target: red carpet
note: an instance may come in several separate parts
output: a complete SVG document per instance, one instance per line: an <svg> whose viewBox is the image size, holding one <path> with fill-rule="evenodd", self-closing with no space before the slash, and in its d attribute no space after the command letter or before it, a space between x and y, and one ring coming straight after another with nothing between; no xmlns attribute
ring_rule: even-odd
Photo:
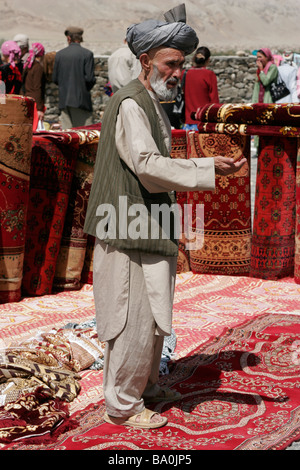
<svg viewBox="0 0 300 470"><path fill-rule="evenodd" d="M210 104L198 109L195 117L199 121L199 132L209 135L216 135L220 138L234 136L259 136L259 146L256 185L255 204L251 250L250 276L266 279L280 279L295 274L296 282L299 282L298 271L298 238L298 224L295 216L299 209L295 198L299 179L297 163L299 127L299 106L289 103L279 106L275 104L259 103L253 104ZM295 254L295 235L296 237L296 257Z"/></svg>
<svg viewBox="0 0 300 470"><path fill-rule="evenodd" d="M0 219L0 295L0 303L13 302L20 300L26 236L26 222L30 184L31 149L32 137L32 127L34 108L34 100L30 98L25 98L18 95L1 95L0 110ZM1 106L4 100L5 105Z"/></svg>
<svg viewBox="0 0 300 470"><path fill-rule="evenodd" d="M178 276L176 291L173 323L177 338L176 356L169 366L169 374L161 377L161 382L180 391L183 396L181 401L171 404L157 404L152 407L169 418L167 427L156 430L141 430L112 426L104 423L103 416L105 410L102 391L102 370L88 370L81 372L81 391L73 401L67 404L69 412L63 425L63 431L59 436L55 428L52 441L34 444L22 439L8 444L0 443L1 450L87 450L98 449L121 450L194 450L283 449L300 438L299 371L300 353L300 326L299 303L300 286L290 279L275 281L241 277L196 275L187 273ZM85 285L81 290L36 298L25 298L23 302L1 306L0 314L2 347L11 343L12 338L19 341L42 330L62 326L71 321L83 322L94 317L92 287ZM68 430L68 419L72 426Z"/></svg>
<svg viewBox="0 0 300 470"><path fill-rule="evenodd" d="M205 158L220 155L226 155L236 160L245 157L247 161L243 168L233 175L227 176L216 175L216 187L214 191L193 191L187 193L187 202L192 206L193 222L193 229L197 230L195 226L197 221L196 208L199 204L204 206L203 246L199 249L190 251L190 268L192 272L202 274L248 275L250 270L251 224L250 179L250 139L244 136L229 136L222 134L203 134L191 131L187 133L187 150L188 158Z"/></svg>
<svg viewBox="0 0 300 470"><path fill-rule="evenodd" d="M257 179L251 250L251 259L250 276L259 277L267 279L280 279L294 274L295 256L296 197L296 170L297 148L298 143L297 139L260 136L260 151L258 157Z"/></svg>
<svg viewBox="0 0 300 470"><path fill-rule="evenodd" d="M31 160L30 186L26 235L26 240L22 286L23 294L28 295L42 295L51 293L55 272L68 204L73 175L79 146L79 139L77 134L71 144L69 142L63 143L40 137L34 136Z"/></svg>

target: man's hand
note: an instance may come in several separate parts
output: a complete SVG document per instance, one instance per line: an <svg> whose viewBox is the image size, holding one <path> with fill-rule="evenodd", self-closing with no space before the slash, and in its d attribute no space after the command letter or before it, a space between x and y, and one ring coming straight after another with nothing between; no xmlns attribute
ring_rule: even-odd
<svg viewBox="0 0 300 470"><path fill-rule="evenodd" d="M216 156L215 158L214 156L215 164L215 170L216 174L217 174L225 176L235 173L242 168L243 165L247 162L246 158L242 158L241 160L236 161L232 158L227 157L223 156Z"/></svg>

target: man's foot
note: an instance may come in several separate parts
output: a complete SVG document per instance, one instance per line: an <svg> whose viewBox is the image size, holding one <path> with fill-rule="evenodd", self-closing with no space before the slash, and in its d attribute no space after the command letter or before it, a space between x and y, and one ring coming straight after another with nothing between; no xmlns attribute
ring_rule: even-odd
<svg viewBox="0 0 300 470"><path fill-rule="evenodd" d="M128 418L119 418L110 416L105 412L104 418L105 422L110 424L128 426L147 429L153 429L161 427L167 424L168 420L164 417L158 413L146 408L141 412Z"/></svg>
<svg viewBox="0 0 300 470"><path fill-rule="evenodd" d="M180 400L182 396L180 393L175 390L171 389L167 387L162 387L164 388L160 388L159 393L154 396L147 397L147 396L143 397L145 403L152 403L167 402L171 402Z"/></svg>

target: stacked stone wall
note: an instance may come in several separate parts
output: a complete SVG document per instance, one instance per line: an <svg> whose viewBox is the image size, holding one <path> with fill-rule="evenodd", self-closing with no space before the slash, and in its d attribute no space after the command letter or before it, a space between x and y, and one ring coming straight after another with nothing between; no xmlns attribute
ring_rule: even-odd
<svg viewBox="0 0 300 470"><path fill-rule="evenodd" d="M210 68L216 73L217 77L220 102L225 103L243 103L251 101L252 92L256 74L255 57L251 56L242 57L236 56L211 56ZM107 67L108 56L95 57L95 69L96 83L92 91L92 98L94 114L94 121L98 123L102 116L109 98L105 92L105 86L108 81L108 65ZM58 87L53 83L48 83L46 89L46 105L47 109L45 119L50 123L59 121L58 94ZM189 61L186 66L190 66Z"/></svg>

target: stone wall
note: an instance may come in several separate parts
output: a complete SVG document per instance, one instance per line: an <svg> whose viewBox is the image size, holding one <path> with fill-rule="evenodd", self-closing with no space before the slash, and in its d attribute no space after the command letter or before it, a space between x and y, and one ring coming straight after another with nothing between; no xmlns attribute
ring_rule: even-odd
<svg viewBox="0 0 300 470"><path fill-rule="evenodd" d="M220 102L225 103L237 103L250 102L251 98L256 74L255 57L253 56L242 57L236 56L212 56L211 59L210 67L217 75ZM108 56L103 56L99 57L95 57L95 69L96 83L92 91L92 97L94 113L94 121L99 122L105 109L105 107L109 99L104 90L105 85L108 81L108 73L107 64ZM46 113L45 120L51 123L58 122L59 118L58 99L58 87L53 83L48 83L46 89L46 105L47 109Z"/></svg>
<svg viewBox="0 0 300 470"><path fill-rule="evenodd" d="M255 63L256 59L254 56L244 57L232 56L226 56L218 57L216 56L211 58L210 68L216 73L217 77L220 102L223 103L243 103L251 101L254 84L256 77L256 72L257 68Z"/></svg>

